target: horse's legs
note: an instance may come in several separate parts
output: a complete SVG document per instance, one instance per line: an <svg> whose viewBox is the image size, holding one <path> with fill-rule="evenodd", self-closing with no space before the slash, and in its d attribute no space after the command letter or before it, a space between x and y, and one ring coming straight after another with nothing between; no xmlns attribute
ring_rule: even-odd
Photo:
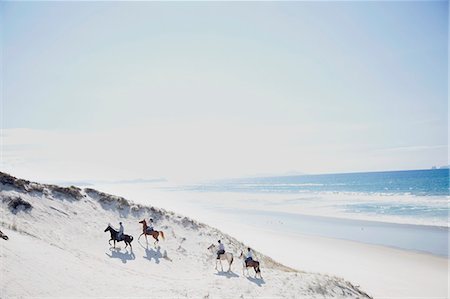
<svg viewBox="0 0 450 299"><path fill-rule="evenodd" d="M111 247L111 243L110 242L112 239L109 240L109 244Z"/></svg>
<svg viewBox="0 0 450 299"><path fill-rule="evenodd" d="M138 242L140 238L140 237L145 234L143 233L141 233L138 238Z"/></svg>
<svg viewBox="0 0 450 299"><path fill-rule="evenodd" d="M259 266L258 264L257 268L260 279L262 279L261 271Z"/></svg>

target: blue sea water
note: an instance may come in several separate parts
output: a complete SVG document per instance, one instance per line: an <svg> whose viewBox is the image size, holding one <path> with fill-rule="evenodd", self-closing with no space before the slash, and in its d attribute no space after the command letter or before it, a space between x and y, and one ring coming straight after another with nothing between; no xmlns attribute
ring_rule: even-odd
<svg viewBox="0 0 450 299"><path fill-rule="evenodd" d="M275 210L283 205L287 207L305 211L306 207L315 214L323 215L322 210L334 210L339 217L344 217L401 223L443 226L448 226L449 205L449 169L432 169L428 170L393 171L377 172L288 176L244 178L214 181L210 182L179 187L179 190L215 194L241 194L243 202L248 194L259 194L263 197L271 196L276 199L271 201L266 206L270 204Z"/></svg>
<svg viewBox="0 0 450 299"><path fill-rule="evenodd" d="M354 192L372 194L408 194L422 196L444 196L449 195L449 169L432 169L428 170L393 171L381 172L351 173L336 174L306 175L247 178L224 180L183 187L187 190L200 191L231 192L265 192L285 193L308 192Z"/></svg>
<svg viewBox="0 0 450 299"><path fill-rule="evenodd" d="M448 257L449 211L449 169L421 170L334 174L245 178L222 180L190 185L178 186L176 190L185 191L203 199L210 209L226 215L228 221L238 221L245 224L263 227L273 227L279 225L280 230L296 233L317 235L325 237L338 238L431 253Z"/></svg>

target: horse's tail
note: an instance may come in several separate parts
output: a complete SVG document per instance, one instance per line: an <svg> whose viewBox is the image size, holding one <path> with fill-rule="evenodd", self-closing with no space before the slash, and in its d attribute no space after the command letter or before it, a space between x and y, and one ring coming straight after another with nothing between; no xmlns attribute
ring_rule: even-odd
<svg viewBox="0 0 450 299"><path fill-rule="evenodd" d="M129 243L131 243L133 240L134 239L133 236L130 235L130 239Z"/></svg>
<svg viewBox="0 0 450 299"><path fill-rule="evenodd" d="M165 239L165 237L163 231L160 231L161 236L164 241Z"/></svg>

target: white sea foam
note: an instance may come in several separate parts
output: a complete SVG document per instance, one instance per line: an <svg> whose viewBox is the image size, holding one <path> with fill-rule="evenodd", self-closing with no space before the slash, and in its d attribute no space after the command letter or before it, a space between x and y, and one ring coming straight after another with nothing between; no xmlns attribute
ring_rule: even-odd
<svg viewBox="0 0 450 299"><path fill-rule="evenodd" d="M107 185L98 187L112 192L130 196L144 203L151 202L163 207L181 212L187 209L191 209L195 213L206 210L220 213L225 209L241 209L282 212L306 215L310 215L375 221L392 223L437 226L449 227L448 210L449 196L423 196L407 194L366 193L352 192L319 192L303 191L295 193L254 193L246 192L178 191L168 184L160 185L156 187L144 184L134 184L129 186L125 185Z"/></svg>

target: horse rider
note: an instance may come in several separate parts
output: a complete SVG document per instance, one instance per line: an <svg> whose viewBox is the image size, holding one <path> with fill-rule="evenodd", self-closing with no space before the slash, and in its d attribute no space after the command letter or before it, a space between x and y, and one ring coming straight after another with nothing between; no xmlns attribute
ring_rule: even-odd
<svg viewBox="0 0 450 299"><path fill-rule="evenodd" d="M220 259L220 255L225 253L225 248L223 244L222 242L221 244L221 240L218 240L219 246L218 244L217 259Z"/></svg>
<svg viewBox="0 0 450 299"><path fill-rule="evenodd" d="M147 228L147 233L150 233L154 231L154 225L152 217L151 219L150 217L149 222Z"/></svg>
<svg viewBox="0 0 450 299"><path fill-rule="evenodd" d="M253 253L250 247L246 248L249 250L247 251L245 261L246 265L248 265L252 260L253 262Z"/></svg>
<svg viewBox="0 0 450 299"><path fill-rule="evenodd" d="M122 240L122 237L124 232L124 228L121 221L120 223L119 221L119 230L117 236L118 241Z"/></svg>

